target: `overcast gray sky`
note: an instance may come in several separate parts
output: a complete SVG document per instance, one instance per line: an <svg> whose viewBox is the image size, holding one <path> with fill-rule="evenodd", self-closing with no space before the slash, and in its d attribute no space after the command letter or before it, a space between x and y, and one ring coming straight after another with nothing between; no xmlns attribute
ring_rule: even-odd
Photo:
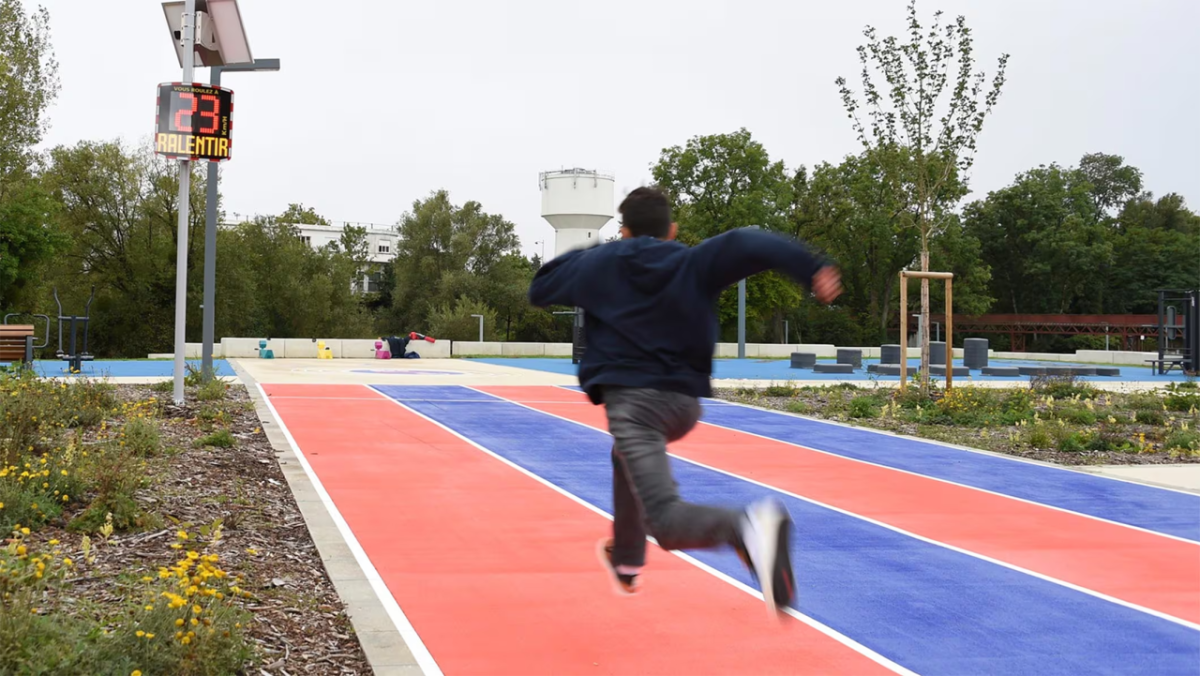
<svg viewBox="0 0 1200 676"><path fill-rule="evenodd" d="M254 56L282 59L281 73L225 74L223 84L235 90L235 158L224 166L221 187L228 213L280 213L289 202L301 202L334 220L394 224L414 200L445 187L457 204L473 198L515 223L526 254L553 231L541 218L537 172L576 165L615 173L617 197L650 180L650 167L662 149L701 135L747 129L790 168L830 161L860 150L833 83L842 74L857 86L863 26L873 24L884 34L901 34L905 12L902 0L727 0L453 0L390 2L380 0L239 0ZM920 13L964 14L975 34L977 61L992 74L998 54L1009 51L1008 85L981 138L971 185L978 196L1009 183L1016 173L1043 163L1075 164L1084 152L1117 153L1144 171L1148 190L1183 194L1193 209L1200 208L1200 6L1197 0L920 0ZM159 0L24 0L49 7L63 90L52 111L48 146L98 138L147 142L152 132L156 83L181 79ZM196 81L207 81L208 69L196 69Z"/></svg>

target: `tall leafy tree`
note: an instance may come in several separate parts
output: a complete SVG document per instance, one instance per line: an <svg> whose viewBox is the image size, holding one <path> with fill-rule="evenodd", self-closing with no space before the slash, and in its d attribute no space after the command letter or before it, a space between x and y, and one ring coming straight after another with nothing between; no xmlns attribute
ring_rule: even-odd
<svg viewBox="0 0 1200 676"><path fill-rule="evenodd" d="M965 209L966 230L980 241L982 257L994 272L992 291L1001 312L1022 313L1100 312L1104 276L1113 264L1113 252L1108 230L1101 221L1091 184L1082 171L1050 164L1019 175L1013 185L990 193L985 200L973 203Z"/></svg>
<svg viewBox="0 0 1200 676"><path fill-rule="evenodd" d="M997 102L1004 82L1008 55L1000 55L990 89L985 89L986 73L974 69L974 47L971 32L962 16L944 27L940 23L942 12L935 12L933 25L926 32L917 15L915 0L908 4L908 39L905 43L893 36L880 39L874 27L864 29L867 44L857 48L862 67L863 101L859 101L842 76L836 80L845 109L861 142L866 148L905 149L912 161L899 166L895 183L913 206L920 242L920 270L929 271L931 240L946 226L952 209L965 194L963 177L973 164L977 138L987 116ZM929 331L922 333L922 391L928 391ZM921 313L928 327L929 283L921 280ZM886 88L878 85L872 75L872 67L882 75ZM862 110L870 118L866 125L859 117Z"/></svg>
<svg viewBox="0 0 1200 676"><path fill-rule="evenodd" d="M48 10L40 6L33 13L27 13L22 0L0 0L0 199L4 198L4 190L14 178L26 174L32 161L33 148L42 141L48 126L47 110L58 95L57 64L50 39Z"/></svg>
<svg viewBox="0 0 1200 676"><path fill-rule="evenodd" d="M394 331L419 331L428 324L435 308L453 298L439 297L444 286L454 289L463 286L463 275L484 279L497 270L506 256L519 254L519 242L513 224L497 214L487 214L478 202L469 201L461 206L452 204L447 190L433 192L427 199L414 201L412 211L404 214L398 226L399 238L393 269L395 284L393 291Z"/></svg>
<svg viewBox="0 0 1200 676"><path fill-rule="evenodd" d="M888 164L908 161L904 149L873 149L844 159L838 166L824 163L814 168L811 179L799 182L797 203L793 218L797 235L815 244L840 262L844 292L838 303L859 316L865 339L882 339L894 314L899 272L916 258L920 247L918 232L913 226L913 213L904 193L893 185L897 171Z"/></svg>
<svg viewBox="0 0 1200 676"><path fill-rule="evenodd" d="M57 226L71 240L70 248L56 260L49 282L58 288L66 312L81 312L92 285L97 287L91 341L99 354L143 355L168 349L172 342L177 226L177 172L172 164L157 158L147 149L129 149L116 142L85 142L69 147L53 148L44 182L60 206L56 211ZM197 168L192 173L189 250L197 253L203 239L204 173ZM193 272L201 262L198 256L189 255L189 334L195 338L199 331L200 276Z"/></svg>
<svg viewBox="0 0 1200 676"><path fill-rule="evenodd" d="M766 229L787 232L793 229L789 217L794 199L794 185L783 163L771 160L765 148L744 128L732 133L693 137L685 145L665 148L652 169L653 178L670 198L679 228L678 241L691 245L732 229L755 225ZM756 275L747 281L747 330L752 339L763 334L766 327L800 303L800 288L780 274L769 272ZM724 334L729 337L735 329L737 313L736 289L728 289L719 299L719 315Z"/></svg>
<svg viewBox="0 0 1200 676"><path fill-rule="evenodd" d="M56 62L50 38L48 10L40 6L30 14L21 0L0 0L0 310L28 309L36 299L30 283L41 277L52 258L67 245L67 240L54 227L53 213L57 206L36 179L36 145L41 142L48 126L47 111L59 92Z"/></svg>

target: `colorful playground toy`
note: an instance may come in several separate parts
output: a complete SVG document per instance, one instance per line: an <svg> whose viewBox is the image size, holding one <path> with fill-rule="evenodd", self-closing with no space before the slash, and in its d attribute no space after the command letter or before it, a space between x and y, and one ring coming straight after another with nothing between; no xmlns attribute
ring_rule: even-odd
<svg viewBox="0 0 1200 676"><path fill-rule="evenodd" d="M317 341L318 359L333 359L332 351L331 348L327 347L324 341Z"/></svg>
<svg viewBox="0 0 1200 676"><path fill-rule="evenodd" d="M264 359L273 359L274 357L273 350L267 348L268 340L259 340L259 358Z"/></svg>

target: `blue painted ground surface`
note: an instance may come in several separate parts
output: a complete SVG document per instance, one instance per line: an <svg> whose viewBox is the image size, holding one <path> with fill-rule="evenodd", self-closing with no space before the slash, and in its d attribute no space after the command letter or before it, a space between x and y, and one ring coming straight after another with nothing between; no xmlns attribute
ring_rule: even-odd
<svg viewBox="0 0 1200 676"><path fill-rule="evenodd" d="M82 373L77 375L90 378L107 377L172 377L174 372L174 362L170 360L144 360L134 361L112 360L98 360L83 363ZM45 377L69 377L67 362L55 360L36 360L33 365L37 373ZM217 376L236 376L236 373L225 360L213 360L213 366ZM188 360L187 363L196 370L201 370L201 360Z"/></svg>
<svg viewBox="0 0 1200 676"><path fill-rule="evenodd" d="M979 453L970 452L908 438L888 435L734 405L710 406L706 403L703 418L705 422L881 465L954 482L1200 542L1200 496L1182 493Z"/></svg>
<svg viewBox="0 0 1200 676"><path fill-rule="evenodd" d="M799 588L797 609L917 673L932 676L984 673L997 675L1022 674L1197 674L1200 670L1200 632L908 536L744 480L673 458L671 463L685 500L735 506L772 494L784 501L796 522L792 554ZM413 388L402 386L374 386L381 392L611 515L611 438L605 433L459 387ZM688 552L710 566L752 587L756 587L737 557L727 550Z"/></svg>
<svg viewBox="0 0 1200 676"><path fill-rule="evenodd" d="M792 369L789 360L717 359L713 363L713 378L784 381L791 380L843 380L856 381L887 380L898 381L899 376L884 376L866 373L866 365L878 363L879 359L863 359L863 368L851 374L830 374L816 373L809 369ZM472 361L576 376L579 367L566 358L478 358ZM1165 375L1157 375L1147 366L1116 365L1122 374L1118 376L1096 376L1080 377L1084 380L1129 382L1140 381L1182 382L1186 378L1177 370ZM1095 366L1095 364L1047 362L991 359L989 365L1014 367L1025 366ZM977 370L972 372L971 379L1016 382L1029 381L1029 376L1007 377L984 376ZM916 368L920 366L920 359L909 359L909 366ZM969 381L964 377L955 376L956 383ZM961 359L954 362L961 368ZM834 360L823 360L825 364Z"/></svg>

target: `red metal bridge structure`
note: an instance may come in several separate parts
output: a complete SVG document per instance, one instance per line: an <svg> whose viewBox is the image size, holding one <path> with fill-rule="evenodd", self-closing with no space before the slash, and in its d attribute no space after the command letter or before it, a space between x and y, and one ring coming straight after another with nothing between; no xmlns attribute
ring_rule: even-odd
<svg viewBox="0 0 1200 676"><path fill-rule="evenodd" d="M953 322L955 334L993 334L1008 335L1011 342L1010 351L1026 351L1026 336L1047 335L1071 336L1076 335L1109 336L1120 341L1120 349L1140 349L1141 338L1159 338L1159 317L1153 314L1077 314L1073 315L1015 314L988 314L976 316L954 315ZM945 315L930 313L930 322L945 326Z"/></svg>

